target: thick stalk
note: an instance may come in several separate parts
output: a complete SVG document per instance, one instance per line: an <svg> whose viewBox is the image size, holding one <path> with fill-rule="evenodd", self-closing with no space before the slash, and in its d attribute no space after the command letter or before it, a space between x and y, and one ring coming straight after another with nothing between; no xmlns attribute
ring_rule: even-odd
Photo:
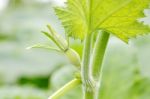
<svg viewBox="0 0 150 99"><path fill-rule="evenodd" d="M83 87L84 99L93 99L94 96L93 91L94 93L93 89L93 85L91 81L90 72L89 74L90 70L89 72L90 68L89 64L90 60L91 46L91 37L92 39L91 35L87 35L85 39L83 53L83 57L81 69L82 81Z"/></svg>
<svg viewBox="0 0 150 99"><path fill-rule="evenodd" d="M74 79L68 83L61 88L57 91L51 96L47 99L58 99L65 94L74 88L81 84L81 80L79 79Z"/></svg>
<svg viewBox="0 0 150 99"><path fill-rule="evenodd" d="M102 67L103 60L105 52L109 38L109 36L110 34L104 31L100 32L102 33L99 33L97 38L93 52L91 63L92 72L92 76L94 79L94 80L98 81L99 79Z"/></svg>
<svg viewBox="0 0 150 99"><path fill-rule="evenodd" d="M104 31L103 30L100 34L99 32L94 48L92 58L90 66L91 66L91 70L92 76L96 83L95 95L95 99L99 99L99 94L100 88L101 78L102 74L101 76L102 72L101 74L102 69L102 65L105 53L109 38L110 34Z"/></svg>

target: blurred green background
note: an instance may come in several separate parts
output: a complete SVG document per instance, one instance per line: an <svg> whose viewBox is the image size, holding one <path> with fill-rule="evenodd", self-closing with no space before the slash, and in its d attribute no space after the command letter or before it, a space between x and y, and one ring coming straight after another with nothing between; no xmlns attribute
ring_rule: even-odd
<svg viewBox="0 0 150 99"><path fill-rule="evenodd" d="M26 50L26 47L39 43L48 44L53 45L53 43L41 33L41 30L46 30L46 25L50 24L62 35L64 35L64 30L56 16L53 10L53 6L58 5L62 5L63 0L4 0L0 0L0 99L47 99L48 96L67 82L73 79L76 70L73 66L69 64L68 60L61 54L51 51L39 49ZM137 37L137 39L132 39L128 45L118 39L112 36L109 43L105 59L103 71L103 79L101 87L101 99L150 99L150 35L146 35L142 37ZM82 95L81 87L80 86L66 94L66 95L60 99L81 99ZM72 40L71 46L82 55L82 42L76 40ZM145 20L145 24L150 24L150 11L146 9L145 14L148 16L142 20Z"/></svg>

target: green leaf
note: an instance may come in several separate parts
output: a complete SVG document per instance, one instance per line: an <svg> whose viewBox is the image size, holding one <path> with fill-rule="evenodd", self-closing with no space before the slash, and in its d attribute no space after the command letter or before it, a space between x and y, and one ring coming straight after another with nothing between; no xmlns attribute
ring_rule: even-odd
<svg viewBox="0 0 150 99"><path fill-rule="evenodd" d="M88 33L92 33L96 30L98 29L102 29L107 31L113 34L122 40L126 42L128 42L128 38L129 39L138 35L142 35L147 33L150 32L150 30L148 26L144 26L143 23L139 23L138 20L139 18L143 18L144 16L143 10L149 6L150 0L67 0L66 7L59 7L55 8L56 13L61 21L65 29L67 34L77 38L83 39Z"/></svg>
<svg viewBox="0 0 150 99"><path fill-rule="evenodd" d="M49 32L42 31L42 33L43 33L57 45L57 48L58 46L61 50L66 51L64 50L68 49L68 42L61 36L56 32L55 31L50 25L47 25L47 27L49 30Z"/></svg>

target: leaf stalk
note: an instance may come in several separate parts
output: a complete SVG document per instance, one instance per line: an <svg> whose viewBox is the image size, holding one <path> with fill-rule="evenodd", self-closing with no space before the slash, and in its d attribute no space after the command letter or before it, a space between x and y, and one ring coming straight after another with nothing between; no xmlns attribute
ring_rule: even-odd
<svg viewBox="0 0 150 99"><path fill-rule="evenodd" d="M74 79L65 85L61 88L48 98L49 99L59 99L60 97L64 95L71 90L81 84L81 80L76 78Z"/></svg>

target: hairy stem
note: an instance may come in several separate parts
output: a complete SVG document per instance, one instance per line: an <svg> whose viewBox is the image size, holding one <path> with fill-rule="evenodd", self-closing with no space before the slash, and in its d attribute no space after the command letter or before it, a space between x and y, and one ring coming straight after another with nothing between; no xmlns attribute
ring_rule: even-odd
<svg viewBox="0 0 150 99"><path fill-rule="evenodd" d="M58 99L62 96L68 92L72 89L81 84L81 80L79 79L74 79L68 83L61 88L48 98L49 99Z"/></svg>
<svg viewBox="0 0 150 99"><path fill-rule="evenodd" d="M94 95L93 97L93 85L91 79L89 71L90 73L89 69L90 70L89 64L90 60L91 46L91 37L92 39L91 35L87 35L85 39L83 53L83 57L81 69L82 78L83 86L84 99L93 99Z"/></svg>

